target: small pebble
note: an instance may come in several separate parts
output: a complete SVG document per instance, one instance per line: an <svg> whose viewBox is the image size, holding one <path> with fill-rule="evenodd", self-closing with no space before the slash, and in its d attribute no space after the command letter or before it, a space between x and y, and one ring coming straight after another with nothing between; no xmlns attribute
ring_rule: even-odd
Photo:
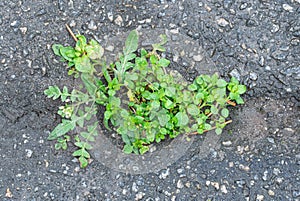
<svg viewBox="0 0 300 201"><path fill-rule="evenodd" d="M252 72L251 72L249 76L251 80L256 81L258 79L258 75L256 73Z"/></svg>
<svg viewBox="0 0 300 201"><path fill-rule="evenodd" d="M132 190L133 192L137 192L138 191L138 187L136 183L134 181L132 185Z"/></svg>
<svg viewBox="0 0 300 201"><path fill-rule="evenodd" d="M181 189L181 188L185 187L184 186L181 180L179 179L177 183L177 188Z"/></svg>
<svg viewBox="0 0 300 201"><path fill-rule="evenodd" d="M268 142L269 142L273 144L275 143L275 142L274 138L269 137L267 138Z"/></svg>
<svg viewBox="0 0 300 201"><path fill-rule="evenodd" d="M20 27L20 32L21 30L22 34L26 34L27 30L27 27Z"/></svg>
<svg viewBox="0 0 300 201"><path fill-rule="evenodd" d="M88 25L88 29L93 30L97 30L97 27L94 21L95 20L91 20L89 24Z"/></svg>
<svg viewBox="0 0 300 201"><path fill-rule="evenodd" d="M221 143L225 146L229 146L232 145L232 142L230 141L226 141L224 142Z"/></svg>
<svg viewBox="0 0 300 201"><path fill-rule="evenodd" d="M30 158L32 156L33 152L33 151L29 149L25 149L26 155L26 157Z"/></svg>
<svg viewBox="0 0 300 201"><path fill-rule="evenodd" d="M216 190L219 190L220 187L218 182L211 182L211 185L215 187Z"/></svg>
<svg viewBox="0 0 300 201"><path fill-rule="evenodd" d="M221 188L220 189L222 193L227 194L228 192L225 185L221 185Z"/></svg>
<svg viewBox="0 0 300 201"><path fill-rule="evenodd" d="M169 176L170 172L169 174L169 169L163 171L162 172L159 176L160 179L165 179Z"/></svg>
<svg viewBox="0 0 300 201"><path fill-rule="evenodd" d="M112 23L113 20L113 13L112 12L108 12L107 14L108 18Z"/></svg>
<svg viewBox="0 0 300 201"><path fill-rule="evenodd" d="M218 25L222 27L224 27L228 25L230 23L226 20L227 19L221 18L217 20Z"/></svg>
<svg viewBox="0 0 300 201"><path fill-rule="evenodd" d="M202 61L203 57L202 55L194 55L193 57L194 61L198 62Z"/></svg>
<svg viewBox="0 0 300 201"><path fill-rule="evenodd" d="M256 198L257 201L263 201L264 197L265 196L261 195L258 194Z"/></svg>
<svg viewBox="0 0 300 201"><path fill-rule="evenodd" d="M123 19L119 14L114 21L114 23L118 25L118 26L122 26L123 22Z"/></svg>
<svg viewBox="0 0 300 201"><path fill-rule="evenodd" d="M293 7L287 4L283 4L283 9L289 12L293 12Z"/></svg>
<svg viewBox="0 0 300 201"><path fill-rule="evenodd" d="M141 192L139 192L138 194L137 192L135 199L136 201L140 200L144 197L145 193Z"/></svg>
<svg viewBox="0 0 300 201"><path fill-rule="evenodd" d="M268 194L271 196L274 196L275 195L274 191L270 190L268 190Z"/></svg>

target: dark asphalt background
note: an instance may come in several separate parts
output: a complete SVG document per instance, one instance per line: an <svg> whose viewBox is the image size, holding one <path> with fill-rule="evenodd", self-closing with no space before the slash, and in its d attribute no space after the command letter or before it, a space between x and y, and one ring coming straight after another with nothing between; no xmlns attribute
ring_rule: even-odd
<svg viewBox="0 0 300 201"><path fill-rule="evenodd" d="M196 0L124 1L76 0L34 1L12 0L0 2L0 176L0 200L156 200L283 200L300 201L300 163L299 140L300 117L299 113L300 83L300 0L252 0L248 1L234 0ZM231 117L234 123L228 126L227 133L223 134L218 142L219 146L206 149L209 153L205 158L199 157L201 137L197 138L190 150L174 164L156 173L134 175L116 172L104 166L96 160L85 170L79 169L77 161L71 155L72 149L66 152L56 152L53 147L53 143L46 140L49 133L60 120L56 113L59 102L48 99L43 95L44 89L53 84L72 86L63 64L58 61L51 50L51 44L58 43L73 45L74 42L64 27L67 22L73 30L101 42L108 38L131 30L140 26L144 29L173 29L199 43L209 57L216 65L220 74L226 79L235 76L250 89L245 96L246 104L238 108L233 108Z"/></svg>

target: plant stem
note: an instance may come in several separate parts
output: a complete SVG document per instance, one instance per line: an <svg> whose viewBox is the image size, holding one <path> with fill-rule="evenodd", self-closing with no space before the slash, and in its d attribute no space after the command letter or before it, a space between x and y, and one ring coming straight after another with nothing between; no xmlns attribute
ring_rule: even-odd
<svg viewBox="0 0 300 201"><path fill-rule="evenodd" d="M212 127L212 128L208 130L204 130L203 132L206 132L216 129L216 126ZM197 131L195 132L186 134L189 135L195 135L199 134ZM226 125L232 122L232 120L229 120L223 123L224 124Z"/></svg>
<svg viewBox="0 0 300 201"><path fill-rule="evenodd" d="M68 31L72 37L75 41L76 43L78 40L68 25L67 23L66 25L65 25Z"/></svg>
<svg viewBox="0 0 300 201"><path fill-rule="evenodd" d="M235 106L236 106L236 103L230 100L225 101L230 105Z"/></svg>

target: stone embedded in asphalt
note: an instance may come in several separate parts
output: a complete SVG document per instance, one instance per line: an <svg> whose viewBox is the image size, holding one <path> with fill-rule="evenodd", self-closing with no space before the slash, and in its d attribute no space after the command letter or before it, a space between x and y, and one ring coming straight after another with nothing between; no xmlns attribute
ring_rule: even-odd
<svg viewBox="0 0 300 201"><path fill-rule="evenodd" d="M203 55L199 55L201 54L197 55L194 55L193 58L194 61L198 62L202 61L203 57Z"/></svg>
<svg viewBox="0 0 300 201"><path fill-rule="evenodd" d="M280 27L278 24L276 24L272 23L272 26L270 31L273 33L275 33L279 31Z"/></svg>
<svg viewBox="0 0 300 201"><path fill-rule="evenodd" d="M273 196L275 195L275 192L272 190L268 190L268 195Z"/></svg>
<svg viewBox="0 0 300 201"><path fill-rule="evenodd" d="M265 63L265 60L263 56L260 56L259 61L258 62L261 67L263 67Z"/></svg>
<svg viewBox="0 0 300 201"><path fill-rule="evenodd" d="M288 53L283 51L277 50L275 51L271 54L271 56L272 58L280 61L284 61L286 58L288 54Z"/></svg>
<svg viewBox="0 0 300 201"><path fill-rule="evenodd" d="M123 24L123 19L119 14L114 21L115 24L119 26L122 26Z"/></svg>
<svg viewBox="0 0 300 201"><path fill-rule="evenodd" d="M230 141L225 141L221 143L225 146L229 146L232 145L232 142Z"/></svg>
<svg viewBox="0 0 300 201"><path fill-rule="evenodd" d="M249 76L251 80L255 81L259 78L258 77L257 73L253 72L252 73L251 71Z"/></svg>
<svg viewBox="0 0 300 201"><path fill-rule="evenodd" d="M170 172L169 168L167 169L162 171L160 175L159 176L160 179L166 179L169 175L170 174L169 170Z"/></svg>
<svg viewBox="0 0 300 201"><path fill-rule="evenodd" d="M220 186L218 182L211 182L211 185L217 190L219 190Z"/></svg>
<svg viewBox="0 0 300 201"><path fill-rule="evenodd" d="M233 69L229 74L231 77L235 77L236 79L240 81L241 80L241 76L238 70L237 69Z"/></svg>
<svg viewBox="0 0 300 201"><path fill-rule="evenodd" d="M239 7L240 10L243 10L247 8L248 7L248 3L244 2L245 3L241 3Z"/></svg>
<svg viewBox="0 0 300 201"><path fill-rule="evenodd" d="M88 29L93 30L97 30L97 27L94 21L95 20L91 20L89 24L88 25Z"/></svg>
<svg viewBox="0 0 300 201"><path fill-rule="evenodd" d="M184 187L184 186L181 180L179 179L177 183L177 188L180 189Z"/></svg>
<svg viewBox="0 0 300 201"><path fill-rule="evenodd" d="M220 189L222 193L227 194L228 192L225 185L221 185L221 188Z"/></svg>
<svg viewBox="0 0 300 201"><path fill-rule="evenodd" d="M21 24L20 21L14 20L16 21L11 22L10 26L13 27L17 27Z"/></svg>
<svg viewBox="0 0 300 201"><path fill-rule="evenodd" d="M293 12L293 7L287 4L283 4L283 6L282 6L284 10L291 12Z"/></svg>
<svg viewBox="0 0 300 201"><path fill-rule="evenodd" d="M222 27L224 27L228 25L229 25L229 23L226 19L222 18L221 18L217 20L218 25Z"/></svg>
<svg viewBox="0 0 300 201"><path fill-rule="evenodd" d="M256 199L258 201L263 201L264 199L264 195L257 194Z"/></svg>
<svg viewBox="0 0 300 201"><path fill-rule="evenodd" d="M256 20L252 19L248 19L246 22L246 26L249 27L254 27L258 26L258 22Z"/></svg>

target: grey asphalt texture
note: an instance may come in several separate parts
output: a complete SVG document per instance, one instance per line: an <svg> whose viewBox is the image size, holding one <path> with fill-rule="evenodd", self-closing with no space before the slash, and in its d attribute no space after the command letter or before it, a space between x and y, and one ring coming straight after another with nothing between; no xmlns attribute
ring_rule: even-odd
<svg viewBox="0 0 300 201"><path fill-rule="evenodd" d="M252 0L248 1L236 0L166 0L126 1L74 0L36 1L12 0L0 2L0 179L0 200L112 200L143 200L147 201L174 200L203 200L207 201L232 200L257 200L300 201L300 152L299 148L300 118L300 0ZM231 108L231 118L233 122L212 146L205 144L205 136L197 136L188 151L175 162L156 172L141 174L133 174L116 171L94 159L87 169L80 169L77 160L71 154L74 147L70 144L70 151L54 151L53 141L47 141L48 133L61 121L56 112L60 102L47 99L43 92L49 85L72 86L73 83L68 75L65 67L52 52L51 45L55 43L74 46L74 41L64 27L68 23L75 33L79 32L100 42L139 27L146 30L157 29L166 29L175 31L195 42L204 50L207 58L213 62L221 76L225 79L235 76L249 89L244 96L246 104L238 107ZM185 67L189 65L186 61L181 61L180 66ZM187 77L192 76L198 72L191 72Z"/></svg>

